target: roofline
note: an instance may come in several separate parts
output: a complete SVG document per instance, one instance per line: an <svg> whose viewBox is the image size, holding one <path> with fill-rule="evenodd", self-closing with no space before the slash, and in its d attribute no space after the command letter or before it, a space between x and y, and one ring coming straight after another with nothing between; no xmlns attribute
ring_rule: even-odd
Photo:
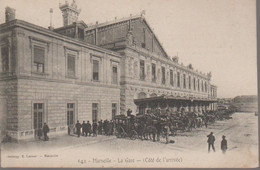
<svg viewBox="0 0 260 170"><path fill-rule="evenodd" d="M151 28L148 23L148 22L143 16L139 15L134 15L136 16L131 16L129 17L116 20L111 21L109 22L98 24L94 24L85 29L85 31L89 31L95 29L104 27L110 25L117 23L126 21L136 19L140 19L141 17L149 29L152 34L153 34L155 39L158 43L161 49L166 57L166 58L170 58L169 57L167 53L161 44L159 40L152 29Z"/></svg>
<svg viewBox="0 0 260 170"><path fill-rule="evenodd" d="M141 18L141 16L139 15L134 15L136 16L132 16L125 18L117 19L115 20L102 23L98 24L92 24L94 25L87 24L88 26L88 28L86 28L86 32L87 31L94 29L103 27L113 24L120 22L122 22L135 19Z"/></svg>
<svg viewBox="0 0 260 170"><path fill-rule="evenodd" d="M148 97L149 98L134 99L134 103L136 104L149 101L162 100L184 100L193 102L194 101L209 102L217 102L217 100L216 99L204 98L192 98L178 97L170 96L166 96L162 95L164 96Z"/></svg>
<svg viewBox="0 0 260 170"><path fill-rule="evenodd" d="M54 37L54 38L78 45L83 46L90 49L101 52L101 51L117 57L121 58L121 55L118 53L101 47L90 44L86 42L75 39L52 31L48 29L31 23L21 20L16 19L6 23L0 24L0 31L12 27L20 27L25 29L43 34L49 36Z"/></svg>

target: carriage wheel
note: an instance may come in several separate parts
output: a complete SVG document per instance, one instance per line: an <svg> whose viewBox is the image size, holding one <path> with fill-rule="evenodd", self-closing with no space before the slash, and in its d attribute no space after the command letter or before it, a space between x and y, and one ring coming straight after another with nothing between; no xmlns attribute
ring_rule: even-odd
<svg viewBox="0 0 260 170"><path fill-rule="evenodd" d="M122 126L120 126L116 129L116 133L115 133L117 138L121 138L126 136L124 135L125 133L124 128L123 130Z"/></svg>
<svg viewBox="0 0 260 170"><path fill-rule="evenodd" d="M133 129L130 133L130 139L133 140L137 139L138 137L138 133L134 130Z"/></svg>

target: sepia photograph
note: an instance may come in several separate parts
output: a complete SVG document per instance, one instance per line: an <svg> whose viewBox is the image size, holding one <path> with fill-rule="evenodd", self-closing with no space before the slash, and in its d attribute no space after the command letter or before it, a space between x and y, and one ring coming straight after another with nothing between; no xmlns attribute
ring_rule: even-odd
<svg viewBox="0 0 260 170"><path fill-rule="evenodd" d="M0 167L7 168L213 168L254 168L259 166L258 120L257 62L256 0L94 0L0 0Z"/></svg>

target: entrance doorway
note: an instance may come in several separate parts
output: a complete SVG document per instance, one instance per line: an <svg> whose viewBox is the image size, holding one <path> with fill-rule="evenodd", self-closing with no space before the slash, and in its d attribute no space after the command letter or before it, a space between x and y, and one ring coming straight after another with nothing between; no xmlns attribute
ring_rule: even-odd
<svg viewBox="0 0 260 170"><path fill-rule="evenodd" d="M40 138L42 135L43 120L44 108L44 104L42 103L34 103L34 124L35 136Z"/></svg>

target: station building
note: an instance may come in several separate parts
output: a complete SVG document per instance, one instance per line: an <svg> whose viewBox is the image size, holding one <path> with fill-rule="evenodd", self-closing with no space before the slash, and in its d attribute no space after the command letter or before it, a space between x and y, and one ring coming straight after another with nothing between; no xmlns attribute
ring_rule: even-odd
<svg viewBox="0 0 260 170"><path fill-rule="evenodd" d="M144 113L148 106L143 106L142 100L150 100L154 98L171 98L171 102L165 104L159 104L155 107L165 108L167 107L175 111L182 109L193 111L212 110L216 109L215 102L217 95L217 87L211 84L211 73L204 74L193 69L192 65L185 66L178 63L178 57L169 57L147 22L143 15L134 16L105 23L87 24L83 21L77 20L80 11L74 1L70 4L67 2L60 6L63 16L63 27L54 29L51 25L48 29L24 21L15 19L15 9L6 7L6 22L0 25L0 52L1 56L0 65L0 96L1 136L7 134L16 140L33 139L37 136L36 130L42 127L46 121L50 128L50 135L66 134L69 126L73 126L78 121L95 121L113 118L116 114L125 114L129 108L135 113Z"/></svg>

